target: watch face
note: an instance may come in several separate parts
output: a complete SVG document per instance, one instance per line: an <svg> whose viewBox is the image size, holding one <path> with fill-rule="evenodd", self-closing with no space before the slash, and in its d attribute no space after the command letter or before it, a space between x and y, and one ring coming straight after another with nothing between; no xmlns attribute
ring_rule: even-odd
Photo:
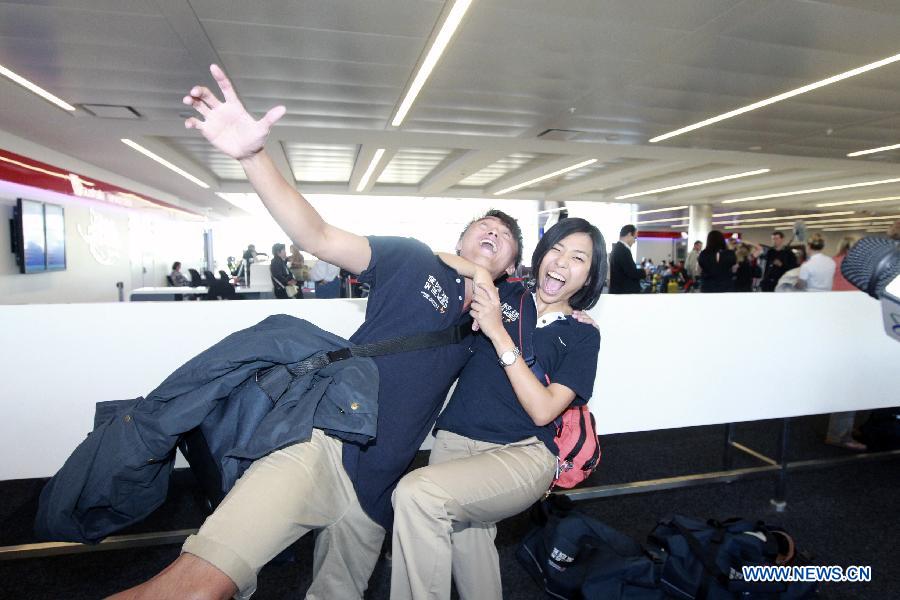
<svg viewBox="0 0 900 600"><path fill-rule="evenodd" d="M510 350L511 351L506 351L502 354L500 358L502 363L507 366L514 364L516 357L516 353Z"/></svg>

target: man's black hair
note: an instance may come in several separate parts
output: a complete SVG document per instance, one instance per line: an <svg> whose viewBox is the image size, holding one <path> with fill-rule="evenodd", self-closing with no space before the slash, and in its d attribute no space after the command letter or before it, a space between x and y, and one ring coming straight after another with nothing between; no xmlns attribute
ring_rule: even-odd
<svg viewBox="0 0 900 600"><path fill-rule="evenodd" d="M282 243L277 243L272 246L272 251L273 257L278 255L280 251L285 249L285 245Z"/></svg>
<svg viewBox="0 0 900 600"><path fill-rule="evenodd" d="M608 266L607 253L603 236L599 229L583 218L568 218L560 221L544 233L537 245L532 257L532 277L539 278L539 270L541 263L548 251L564 238L575 233L585 233L589 235L592 241L592 258L587 281L582 289L575 293L569 300L570 306L576 310L587 310L596 305L606 281Z"/></svg>
<svg viewBox="0 0 900 600"><path fill-rule="evenodd" d="M498 219L508 228L516 242L517 248L513 266L516 267L521 263L523 248L523 237L521 229L516 219L504 212L496 209L490 209L483 215L470 221L462 231L459 237L461 240L471 225L484 219L492 217Z"/></svg>
<svg viewBox="0 0 900 600"><path fill-rule="evenodd" d="M632 234L636 235L637 231L636 225L629 224L622 227L620 231L619 237L621 238L626 236Z"/></svg>
<svg viewBox="0 0 900 600"><path fill-rule="evenodd" d="M783 232L779 230L775 230L777 231L773 231L772 235L774 236L776 235L782 238L783 240L785 236Z"/></svg>

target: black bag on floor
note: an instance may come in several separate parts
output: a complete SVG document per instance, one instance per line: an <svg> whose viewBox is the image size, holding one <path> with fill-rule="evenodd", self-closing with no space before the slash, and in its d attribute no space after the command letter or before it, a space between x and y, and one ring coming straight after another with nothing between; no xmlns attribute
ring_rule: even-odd
<svg viewBox="0 0 900 600"><path fill-rule="evenodd" d="M658 552L664 563L659 582L661 587L669 597L687 600L791 600L815 597L817 584L802 582L750 582L743 579L742 566L790 564L795 554L793 540L783 530L758 522L742 519L731 519L721 522L711 519L707 521L680 516L659 522L648 538L650 552Z"/></svg>
<svg viewBox="0 0 900 600"><path fill-rule="evenodd" d="M549 597L570 600L661 600L665 597L656 585L659 565L646 554L638 543L597 520L564 506L565 501L553 496L538 505L538 513L543 512L546 523L529 532L517 550L516 556L520 563Z"/></svg>
<svg viewBox="0 0 900 600"><path fill-rule="evenodd" d="M862 440L870 451L886 451L900 449L900 407L873 410L868 419L860 428Z"/></svg>

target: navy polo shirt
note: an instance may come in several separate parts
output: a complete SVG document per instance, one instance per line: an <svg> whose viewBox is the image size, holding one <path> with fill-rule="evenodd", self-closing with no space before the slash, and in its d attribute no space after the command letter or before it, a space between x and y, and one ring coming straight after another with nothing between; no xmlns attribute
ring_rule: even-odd
<svg viewBox="0 0 900 600"><path fill-rule="evenodd" d="M389 529L392 521L391 494L431 428L453 382L470 355L471 336L462 342L430 349L393 354L373 358L379 370L379 405L376 440L364 447L349 443L343 444L343 463L365 512L382 526ZM413 238L368 237L372 255L370 265L359 277L359 281L370 285L365 321L349 340L358 344L441 330L469 319L468 313L463 311L465 290L463 277L439 260L428 246Z"/></svg>
<svg viewBox="0 0 900 600"><path fill-rule="evenodd" d="M462 372L451 400L437 421L436 429L444 430L477 440L500 444L512 443L534 436L541 440L554 455L559 451L554 441L556 425L537 426L519 402L491 343L481 336L474 343L474 354ZM532 344L537 367L533 370L546 372L552 382L566 386L577 394L573 404L584 404L591 398L596 373L600 336L595 326L581 323L570 316L549 319L541 326L525 311L526 318L522 323L527 355L527 334L524 330L530 323L533 335ZM505 323L508 331L519 346L518 323ZM526 297L525 302L533 304L533 299Z"/></svg>

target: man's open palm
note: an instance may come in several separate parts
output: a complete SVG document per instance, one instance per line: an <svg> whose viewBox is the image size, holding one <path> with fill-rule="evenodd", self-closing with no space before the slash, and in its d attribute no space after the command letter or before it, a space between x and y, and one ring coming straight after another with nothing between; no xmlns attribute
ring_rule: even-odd
<svg viewBox="0 0 900 600"><path fill-rule="evenodd" d="M224 98L224 102L220 101L208 88L196 85L182 101L195 108L202 118L192 117L185 121L185 127L198 129L211 144L227 155L238 160L254 155L262 149L272 125L285 114L285 106L276 106L269 110L264 117L257 121L247 111L236 94L230 81L217 65L211 65L210 70L220 89Z"/></svg>

